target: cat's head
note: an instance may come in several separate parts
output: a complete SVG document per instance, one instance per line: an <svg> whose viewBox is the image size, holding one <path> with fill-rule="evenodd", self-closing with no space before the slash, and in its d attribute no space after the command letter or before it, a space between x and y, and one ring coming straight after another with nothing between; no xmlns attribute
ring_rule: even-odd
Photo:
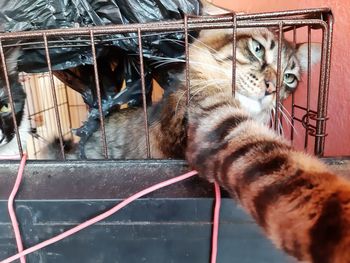
<svg viewBox="0 0 350 263"><path fill-rule="evenodd" d="M237 30L236 47L236 95L242 107L258 118L269 116L271 109L276 105L277 66L278 46L278 36L271 31L265 28L255 28L253 29L241 29ZM195 79L193 86L198 82L205 81L213 88L216 84L218 89L227 91L227 95L231 93L233 41L232 29L226 29L222 30L208 30L202 31L198 39L191 44L190 51L190 66L191 78ZM283 39L282 43L280 81L281 85L280 90L280 98L285 99L296 90L300 80L302 71L307 70L307 43L299 45L295 47ZM311 64L317 63L320 58L320 44L311 44ZM262 121L266 122L266 118Z"/></svg>
<svg viewBox="0 0 350 263"><path fill-rule="evenodd" d="M17 62L21 52L17 49L13 49L5 53L8 76L12 92L13 99L14 103L14 108L12 108L9 99L9 95L6 86L6 84L2 61L0 60L0 155L1 153L1 148L8 143L13 139L15 135L15 131L12 116L12 111L14 111L16 117L17 125L20 126L23 116L24 112L25 98L26 98L25 93L21 85L18 80Z"/></svg>

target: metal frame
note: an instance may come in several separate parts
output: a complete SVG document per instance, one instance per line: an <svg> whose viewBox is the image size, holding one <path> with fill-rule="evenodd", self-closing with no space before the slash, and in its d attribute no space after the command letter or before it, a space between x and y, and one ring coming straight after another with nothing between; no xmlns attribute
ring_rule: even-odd
<svg viewBox="0 0 350 263"><path fill-rule="evenodd" d="M84 42L89 42L92 50L94 66L94 74L98 99L98 108L102 125L101 134L102 148L105 158L108 159L106 136L104 129L104 121L102 110L98 71L96 60L96 45L103 43L103 40L95 38L106 34L129 33L136 33L139 47L140 70L142 81L144 124L147 148L147 158L152 158L150 148L145 88L142 48L142 36L149 33L181 31L185 33L186 74L187 99L189 99L189 64L188 57L189 51L188 30L232 28L233 39L236 40L236 28L261 27L272 27L276 28L278 35L278 75L280 71L281 59L281 44L283 36L283 32L293 30L295 38L297 28L307 26L309 34L308 41L310 50L310 39L311 29L322 29L322 52L317 111L310 109L310 52L308 54L308 99L307 106L303 107L295 104L293 95L292 116L292 122L300 121L306 130L305 141L305 149L308 144L308 136L315 136L315 144L314 153L323 157L326 132L327 110L332 39L333 25L333 17L330 9L324 8L315 9L297 10L280 12L249 14L232 14L206 17L199 17L185 16L183 20L175 21L166 21L143 24L115 25L96 27L45 30L5 33L0 34L0 54L4 69L6 86L9 92L10 104L14 107L4 54L4 47L8 47L12 44L4 44L4 42L16 40L15 42L21 40L20 46L32 45L34 39L42 39L34 43L45 50L47 63L54 103L56 117L60 138L60 146L63 159L65 159L61 125L59 115L50 56L50 48L64 45L64 41L49 39L59 37L76 36L87 37ZM19 151L22 156L23 151L15 118L14 119ZM233 97L235 92L235 59L233 59L232 78ZM295 116L295 108L303 110L306 114L300 119ZM274 122L276 127L280 115L277 106ZM281 84L279 78L276 89L278 93ZM311 125L310 120L316 121L316 125ZM292 141L294 137L292 130L290 137ZM233 50L235 55L235 44Z"/></svg>

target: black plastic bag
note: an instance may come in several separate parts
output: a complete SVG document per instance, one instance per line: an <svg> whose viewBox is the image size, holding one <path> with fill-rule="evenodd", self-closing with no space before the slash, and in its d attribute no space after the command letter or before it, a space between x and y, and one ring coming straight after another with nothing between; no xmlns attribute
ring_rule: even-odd
<svg viewBox="0 0 350 263"><path fill-rule="evenodd" d="M0 0L0 28L5 31L23 31L44 29L98 26L113 24L143 23L166 20L182 19L185 14L200 15L201 5L198 0L98 0L64 0L60 1L28 0L14 0L8 1ZM123 104L127 103L131 106L138 106L142 104L142 99L137 37L135 33L109 36L96 46L103 114L106 115ZM65 39L61 38L62 46L56 45L50 46L50 57L55 76L79 92L90 109L87 122L77 131L83 142L99 127L99 115L97 104L96 88L93 71L93 63L91 47L87 38L80 40L79 46L71 45L67 45L71 38ZM181 43L184 39L183 32L162 34L150 34L142 38L147 99L149 103L152 91L152 78L156 79L166 91L173 86L173 72L181 71L182 63L173 63L162 65L157 58L161 57L174 58L179 61L184 60L184 47ZM19 70L30 73L47 71L45 52L43 45L26 45L19 63ZM124 79L126 84L126 89L120 91ZM118 67L112 68L111 63L117 63Z"/></svg>

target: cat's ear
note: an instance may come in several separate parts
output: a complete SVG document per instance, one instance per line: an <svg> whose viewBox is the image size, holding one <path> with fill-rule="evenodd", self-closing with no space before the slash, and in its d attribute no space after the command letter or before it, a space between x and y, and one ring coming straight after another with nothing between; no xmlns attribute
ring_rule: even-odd
<svg viewBox="0 0 350 263"><path fill-rule="evenodd" d="M230 37L231 35L232 37L232 28L227 28L225 29L200 30L199 38L202 40L201 41L206 43L219 40L220 41L226 36ZM208 16L215 16L219 15L232 14L232 10L226 9L215 5L205 0L200 0L201 4L202 4L201 15ZM248 34L250 33L252 29L240 29L242 28L236 30L240 34L245 34L245 31L249 32ZM234 12L237 14L244 14L244 12Z"/></svg>
<svg viewBox="0 0 350 263"><path fill-rule="evenodd" d="M206 30L201 30L198 37L201 41L207 44L214 43L219 40L224 38L223 37L228 34L233 32L231 28L231 30L227 29L218 29L212 30L214 29L210 29ZM230 10L224 9L213 4L205 0L201 0L202 7L201 11L201 15L207 16L214 15L212 16L218 15L227 14L231 12Z"/></svg>
<svg viewBox="0 0 350 263"><path fill-rule="evenodd" d="M20 48L14 48L5 52L6 65L8 74L9 75L17 74L17 69L19 57L21 56L22 52ZM2 62L1 65L1 71L3 67L3 66Z"/></svg>
<svg viewBox="0 0 350 263"><path fill-rule="evenodd" d="M308 63L308 43L297 44L297 50L296 55L299 61L301 68L301 69L303 72L307 71ZM321 44L319 43L311 43L311 58L310 63L311 61L311 66L320 62L321 58Z"/></svg>
<svg viewBox="0 0 350 263"><path fill-rule="evenodd" d="M201 14L204 15L217 15L226 14L232 12L232 11L219 7L205 0L201 0L202 7Z"/></svg>

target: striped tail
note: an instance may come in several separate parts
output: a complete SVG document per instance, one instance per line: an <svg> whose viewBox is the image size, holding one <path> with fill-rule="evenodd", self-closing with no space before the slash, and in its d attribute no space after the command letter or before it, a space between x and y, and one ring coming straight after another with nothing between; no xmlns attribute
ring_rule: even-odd
<svg viewBox="0 0 350 263"><path fill-rule="evenodd" d="M188 144L186 156L190 166L197 170L201 176L211 181L215 180L233 196L256 221L275 244L289 254L304 262L325 263L343 263L350 262L350 183L344 179L333 174L325 164L313 157L293 149L288 141L278 135L272 130L253 120L243 111L239 109L234 101L226 99L218 100L207 98L197 103L196 107L190 106L188 113Z"/></svg>

